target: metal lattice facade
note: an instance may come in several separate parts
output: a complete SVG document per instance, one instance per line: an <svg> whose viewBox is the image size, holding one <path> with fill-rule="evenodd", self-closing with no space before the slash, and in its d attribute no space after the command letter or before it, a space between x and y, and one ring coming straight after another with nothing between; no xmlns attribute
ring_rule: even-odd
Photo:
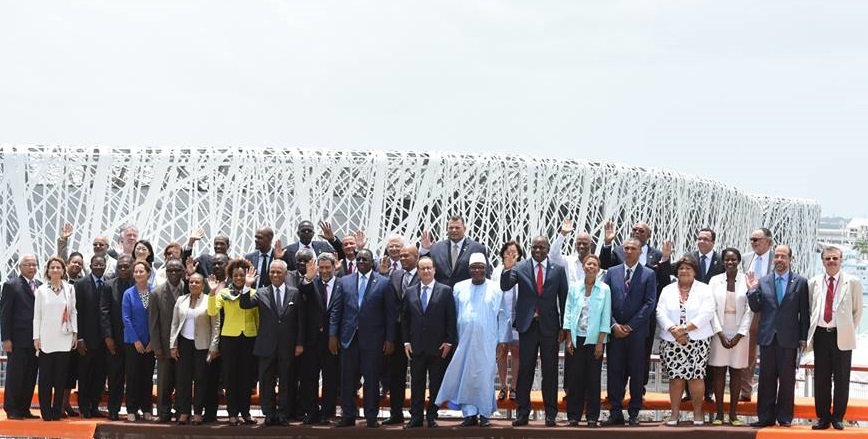
<svg viewBox="0 0 868 439"><path fill-rule="evenodd" d="M158 253L170 240L184 241L191 230L201 225L206 231L206 241L196 251L211 249L210 238L221 232L232 237L231 254L240 255L253 249L253 230L271 224L284 243L295 240L294 233L298 221L328 219L339 236L361 228L367 232L370 249L379 249L392 232L415 242L424 228L443 238L448 216L459 213L467 219L468 235L496 252L505 240L516 238L527 247L531 237L540 234L553 235L564 216L573 217L577 229L588 231L600 241L604 222L611 218L624 237L637 220L652 225L652 244L668 238L676 242L676 255L695 249L695 230L708 225L718 232L717 247L746 248L750 231L764 225L772 230L777 242L790 244L796 257L796 269L804 273L812 266L820 207L815 201L755 196L716 181L669 171L599 162L502 155L425 152L344 151L285 148L121 148L101 146L3 145L0 157L0 234L5 242L0 251L0 273L11 274L18 255L33 252L43 258L54 253L55 240L64 222L73 222L77 228L69 246L89 251L92 238L103 233L116 240L118 227L128 222L138 226L142 238L150 239Z"/></svg>

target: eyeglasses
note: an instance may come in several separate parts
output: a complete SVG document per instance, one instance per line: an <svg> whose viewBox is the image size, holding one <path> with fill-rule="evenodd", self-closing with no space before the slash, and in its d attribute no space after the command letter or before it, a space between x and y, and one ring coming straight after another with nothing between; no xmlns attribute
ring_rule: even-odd
<svg viewBox="0 0 868 439"><path fill-rule="evenodd" d="M823 257L823 260L826 261L838 261L840 258L836 256L830 256L828 257Z"/></svg>

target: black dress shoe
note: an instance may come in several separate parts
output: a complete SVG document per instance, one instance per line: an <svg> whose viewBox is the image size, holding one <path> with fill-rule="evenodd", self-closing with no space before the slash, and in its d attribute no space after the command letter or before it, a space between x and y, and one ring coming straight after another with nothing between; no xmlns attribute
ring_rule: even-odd
<svg viewBox="0 0 868 439"><path fill-rule="evenodd" d="M14 415L9 415L8 414L7 419L12 420L22 420L26 419L22 416L16 414Z"/></svg>
<svg viewBox="0 0 868 439"><path fill-rule="evenodd" d="M249 415L245 416L242 416L242 420L243 424L248 425L256 425L257 423L258 422Z"/></svg>
<svg viewBox="0 0 868 439"><path fill-rule="evenodd" d="M791 427L792 425L792 423L788 422L784 422L782 423L778 423L779 426L784 427Z"/></svg>
<svg viewBox="0 0 868 439"><path fill-rule="evenodd" d="M318 424L319 421L317 417L312 415L306 415L302 420L302 425L313 425Z"/></svg>
<svg viewBox="0 0 868 439"><path fill-rule="evenodd" d="M399 425L404 423L404 421L403 417L390 416L390 417L383 421L382 424L385 425Z"/></svg>
<svg viewBox="0 0 868 439"><path fill-rule="evenodd" d="M171 415L161 415L160 417L159 415L158 422L161 423L170 423L172 418Z"/></svg>
<svg viewBox="0 0 868 439"><path fill-rule="evenodd" d="M638 417L629 417L628 421L628 425L633 427L641 425L639 420Z"/></svg>
<svg viewBox="0 0 868 439"><path fill-rule="evenodd" d="M23 413L22 416L25 419L37 419L40 417L33 414L28 411L28 412Z"/></svg>
<svg viewBox="0 0 868 439"><path fill-rule="evenodd" d="M739 397L739 401L742 402L751 402L751 397L749 396L743 395Z"/></svg>
<svg viewBox="0 0 868 439"><path fill-rule="evenodd" d="M620 417L615 417L617 418L610 418L605 421L604 421L600 424L605 427L612 426L617 426L626 424L624 418Z"/></svg>
<svg viewBox="0 0 868 439"><path fill-rule="evenodd" d="M526 415L520 415L512 422L512 426L516 427L528 425L528 416Z"/></svg>
<svg viewBox="0 0 868 439"><path fill-rule="evenodd" d="M370 428L379 428L381 424L380 422L375 419L371 420L368 420L367 423L367 427Z"/></svg>
<svg viewBox="0 0 868 439"><path fill-rule="evenodd" d="M760 428L769 427L774 425L774 423L769 423L762 421L756 421L749 424L752 427L756 428Z"/></svg>
<svg viewBox="0 0 868 439"><path fill-rule="evenodd" d="M476 416L468 416L464 418L464 420L460 425L460 426L465 427L477 426L478 424L478 420Z"/></svg>
<svg viewBox="0 0 868 439"><path fill-rule="evenodd" d="M79 411L75 410L73 407L69 406L66 406L63 411L64 417L79 417L80 415Z"/></svg>
<svg viewBox="0 0 868 439"><path fill-rule="evenodd" d="M104 418L107 416L101 412L97 409L90 411L90 416L93 418Z"/></svg>
<svg viewBox="0 0 868 439"><path fill-rule="evenodd" d="M836 430L842 430L844 429L844 425L843 422L839 421L832 421L831 423L832 427Z"/></svg>
<svg viewBox="0 0 868 439"><path fill-rule="evenodd" d="M421 419L411 419L408 423L403 426L404 429L419 428L423 427L423 423Z"/></svg>
<svg viewBox="0 0 868 439"><path fill-rule="evenodd" d="M435 418L428 418L427 423L427 427L430 428L435 428L439 426L439 424L437 423Z"/></svg>
<svg viewBox="0 0 868 439"><path fill-rule="evenodd" d="M480 417L479 422L479 426L482 427L489 427L491 426L491 422L489 418L481 416Z"/></svg>
<svg viewBox="0 0 868 439"><path fill-rule="evenodd" d="M282 426L289 426L292 424L291 423L290 419L282 417L277 419L277 425Z"/></svg>
<svg viewBox="0 0 868 439"><path fill-rule="evenodd" d="M355 426L355 420L350 418L342 417L335 425L335 427L341 428L346 427L350 427Z"/></svg>
<svg viewBox="0 0 868 439"><path fill-rule="evenodd" d="M824 430L830 428L830 423L827 421L816 421L811 425L812 430Z"/></svg>
<svg viewBox="0 0 868 439"><path fill-rule="evenodd" d="M545 426L548 427L554 427L556 426L556 422L555 418L546 418L545 422Z"/></svg>
<svg viewBox="0 0 868 439"><path fill-rule="evenodd" d="M579 425L579 421L575 419L569 419L568 422L568 426L572 427L576 427Z"/></svg>
<svg viewBox="0 0 868 439"><path fill-rule="evenodd" d="M318 425L324 426L328 426L333 424L329 418L322 418L320 419L319 420Z"/></svg>
<svg viewBox="0 0 868 439"><path fill-rule="evenodd" d="M109 413L108 415L108 419L111 421L118 421L119 419L119 415L116 413Z"/></svg>

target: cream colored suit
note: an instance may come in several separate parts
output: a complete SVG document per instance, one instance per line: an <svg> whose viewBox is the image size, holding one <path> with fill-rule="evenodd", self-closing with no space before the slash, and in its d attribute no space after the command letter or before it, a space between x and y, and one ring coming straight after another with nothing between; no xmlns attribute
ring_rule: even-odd
<svg viewBox="0 0 868 439"><path fill-rule="evenodd" d="M837 342L839 350L852 350L856 348L856 328L860 321L863 308L863 289L860 281L857 277L840 271L839 281L840 285L833 304L833 311L837 327ZM819 320L825 310L821 309L827 289L824 279L825 273L811 278L808 284L811 316L807 342L807 351L813 350L813 339Z"/></svg>

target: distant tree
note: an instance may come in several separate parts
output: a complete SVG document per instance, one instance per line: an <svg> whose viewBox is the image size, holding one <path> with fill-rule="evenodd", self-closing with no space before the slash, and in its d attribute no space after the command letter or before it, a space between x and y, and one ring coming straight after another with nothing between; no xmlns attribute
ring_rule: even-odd
<svg viewBox="0 0 868 439"><path fill-rule="evenodd" d="M854 247L857 251L859 251L862 256L864 256L868 255L868 240L864 239L860 239L855 242Z"/></svg>

